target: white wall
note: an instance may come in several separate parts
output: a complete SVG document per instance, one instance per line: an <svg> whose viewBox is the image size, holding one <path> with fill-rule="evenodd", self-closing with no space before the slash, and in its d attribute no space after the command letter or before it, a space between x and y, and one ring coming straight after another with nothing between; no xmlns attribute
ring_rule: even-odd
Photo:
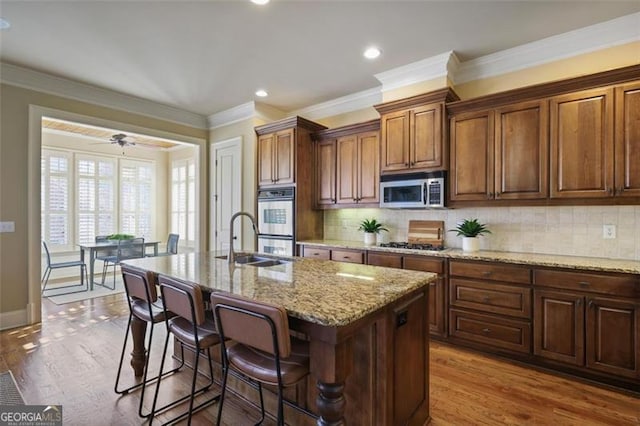
<svg viewBox="0 0 640 426"><path fill-rule="evenodd" d="M363 241L362 232L357 230L361 220L365 218L375 218L385 224L390 232L382 232L379 241L406 241L409 220L444 220L446 230L453 229L458 221L467 218L477 218L488 225L493 234L481 237L481 248L488 250L614 258L640 261L640 206L564 206L560 207L493 207L438 210L345 209L326 211L324 218L324 238L352 241ZM445 246L461 248L461 238L454 232L446 232ZM616 225L616 239L603 239L603 224Z"/></svg>

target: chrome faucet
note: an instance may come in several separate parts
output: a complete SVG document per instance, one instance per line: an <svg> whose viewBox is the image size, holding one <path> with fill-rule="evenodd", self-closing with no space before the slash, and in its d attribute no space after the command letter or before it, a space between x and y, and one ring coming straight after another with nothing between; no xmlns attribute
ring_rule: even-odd
<svg viewBox="0 0 640 426"><path fill-rule="evenodd" d="M229 244L230 242L228 257L228 264L235 264L236 254L233 246L234 232L234 222L237 217L242 216L247 216L251 221L252 227L255 234L256 239L258 234L258 229L255 218L249 213L245 212L237 212L231 216L229 228L230 228L230 233ZM258 250L257 249L256 245L254 241L254 250Z"/></svg>

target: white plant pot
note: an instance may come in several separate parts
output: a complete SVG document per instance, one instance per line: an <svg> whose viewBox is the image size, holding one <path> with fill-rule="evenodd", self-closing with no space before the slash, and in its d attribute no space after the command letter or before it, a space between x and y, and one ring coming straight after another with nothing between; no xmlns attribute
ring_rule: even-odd
<svg viewBox="0 0 640 426"><path fill-rule="evenodd" d="M376 233L366 232L364 234L364 244L367 245L375 245L377 241L377 235Z"/></svg>
<svg viewBox="0 0 640 426"><path fill-rule="evenodd" d="M463 251L470 252L474 252L479 251L480 247L480 243L479 238L475 237L462 237L462 247Z"/></svg>

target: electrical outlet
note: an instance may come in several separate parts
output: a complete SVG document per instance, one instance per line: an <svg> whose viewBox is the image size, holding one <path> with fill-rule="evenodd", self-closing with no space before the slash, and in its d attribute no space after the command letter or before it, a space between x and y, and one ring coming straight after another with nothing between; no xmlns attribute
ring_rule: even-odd
<svg viewBox="0 0 640 426"><path fill-rule="evenodd" d="M0 233L10 233L15 232L15 222L11 221L2 221L4 222L0 222Z"/></svg>
<svg viewBox="0 0 640 426"><path fill-rule="evenodd" d="M615 239L616 237L616 226L614 225L603 225L603 239Z"/></svg>

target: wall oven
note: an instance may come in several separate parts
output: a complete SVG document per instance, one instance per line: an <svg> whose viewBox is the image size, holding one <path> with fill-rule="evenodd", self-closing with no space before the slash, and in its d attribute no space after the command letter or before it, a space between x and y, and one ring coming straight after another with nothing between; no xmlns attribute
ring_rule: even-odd
<svg viewBox="0 0 640 426"><path fill-rule="evenodd" d="M258 191L257 203L258 209L258 251L264 253L293 256L294 252L294 212L295 192L294 188L278 188Z"/></svg>
<svg viewBox="0 0 640 426"><path fill-rule="evenodd" d="M418 173L395 175L385 175L381 176L380 189L380 207L385 208L441 208L445 207L445 195L446 173L442 171L441 172L425 173Z"/></svg>

